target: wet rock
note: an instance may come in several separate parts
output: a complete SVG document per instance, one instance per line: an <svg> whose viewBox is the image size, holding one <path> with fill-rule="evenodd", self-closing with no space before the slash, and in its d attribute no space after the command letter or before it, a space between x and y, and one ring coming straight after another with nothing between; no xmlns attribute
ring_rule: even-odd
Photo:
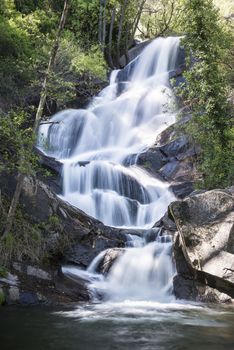
<svg viewBox="0 0 234 350"><path fill-rule="evenodd" d="M139 43L135 46L129 50L128 51L128 56L129 62L133 60L141 54L145 47L147 47L152 41L153 40L150 40L142 42ZM122 56L120 59L120 66L123 67L128 63L125 56Z"/></svg>
<svg viewBox="0 0 234 350"><path fill-rule="evenodd" d="M105 275L107 275L112 267L116 261L118 259L124 254L125 250L125 249L118 248L114 248L112 249L107 249L105 254L99 265L97 269L97 271Z"/></svg>
<svg viewBox="0 0 234 350"><path fill-rule="evenodd" d="M188 136L184 135L185 136L181 136L170 142L165 144L160 147L160 150L165 156L170 157L176 157L181 154L183 154L187 151L190 146Z"/></svg>
<svg viewBox="0 0 234 350"><path fill-rule="evenodd" d="M170 188L177 198L182 199L186 197L193 192L194 188L194 182L192 181L184 181L186 182L177 183L173 184L173 182L170 187Z"/></svg>
<svg viewBox="0 0 234 350"><path fill-rule="evenodd" d="M104 250L109 248L113 248L117 247L122 248L125 246L125 242L127 241L127 237L123 234L119 234L113 231L108 234L106 230L105 235L99 235L95 232L91 233L87 236L78 244L73 245L72 248L67 251L65 255L66 260L71 263L74 263L82 267L86 268L98 254Z"/></svg>
<svg viewBox="0 0 234 350"><path fill-rule="evenodd" d="M84 267L88 266L91 261L97 254L105 249L112 247L123 247L127 236L118 229L106 226L99 221L89 216L83 212L57 197L53 191L46 184L39 180L28 177L25 180L21 197L20 202L25 212L33 223L38 224L44 223L47 226L50 222L50 218L56 218L56 228L46 231L44 253L50 258L54 260L63 259L69 262L74 262ZM0 187L3 193L11 195L15 186L15 179L8 176L0 176Z"/></svg>
<svg viewBox="0 0 234 350"><path fill-rule="evenodd" d="M167 211L162 218L156 223L155 222L154 228L163 228L163 230L169 231L173 234L177 229L175 223L171 217L169 217L169 213Z"/></svg>
<svg viewBox="0 0 234 350"><path fill-rule="evenodd" d="M35 146L34 150L35 152L39 157L39 163L44 166L43 167L47 168L51 171L53 171L57 176L61 175L62 169L62 163L58 160L52 157L50 157L46 155L37 148Z"/></svg>
<svg viewBox="0 0 234 350"><path fill-rule="evenodd" d="M189 278L209 287L213 288L234 298L234 247L233 243L234 229L234 205L233 188L224 190L215 190L203 192L191 195L182 201L173 202L169 207L170 212L174 219L178 230L178 237L176 237L174 251L178 275L185 279Z"/></svg>
<svg viewBox="0 0 234 350"><path fill-rule="evenodd" d="M177 58L175 66L178 68L185 68L186 62L186 52L184 48L185 47L180 46L178 51Z"/></svg>
<svg viewBox="0 0 234 350"><path fill-rule="evenodd" d="M78 278L70 278L64 275L60 272L60 268L53 266L47 268L47 272L42 270L46 267L40 265L31 267L25 263L14 262L12 267L17 280L17 285L12 285L6 281L0 285L5 295L5 304L10 305L16 304L23 305L30 305L47 304L51 305L72 303L79 301L88 301L90 297L86 281Z"/></svg>
<svg viewBox="0 0 234 350"><path fill-rule="evenodd" d="M158 172L166 163L167 160L165 156L161 151L159 148L149 148L147 151L142 153L138 155L137 160L137 164L154 173Z"/></svg>
<svg viewBox="0 0 234 350"><path fill-rule="evenodd" d="M176 275L173 280L175 297L178 299L188 300L193 301L211 303L232 303L232 298L228 295L224 293L220 293L217 289L211 288L208 286L188 277L186 278L180 275Z"/></svg>
<svg viewBox="0 0 234 350"><path fill-rule="evenodd" d="M176 126L172 126L161 134L155 146L151 147L146 151L140 154L137 158L137 164L149 171L155 176L165 180L171 183L170 187L174 194L179 198L184 198L194 191L194 182L198 176L197 170L195 166L196 158L199 153L199 149L191 142L188 136L178 136L178 131ZM179 123L185 123L189 121L191 117L186 117L184 120Z"/></svg>
<svg viewBox="0 0 234 350"><path fill-rule="evenodd" d="M162 167L159 172L160 174L165 180L179 183L184 182L193 181L196 176L196 169L193 162L189 159L187 159L181 162L177 160L173 160L169 162Z"/></svg>

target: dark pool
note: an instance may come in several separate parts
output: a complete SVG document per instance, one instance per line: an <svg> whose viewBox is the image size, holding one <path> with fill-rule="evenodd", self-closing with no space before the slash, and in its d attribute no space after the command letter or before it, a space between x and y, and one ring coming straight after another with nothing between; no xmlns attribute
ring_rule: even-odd
<svg viewBox="0 0 234 350"><path fill-rule="evenodd" d="M20 308L12 307L0 307L0 350L48 350L52 349L61 350L67 349L72 350L115 349L170 350L198 350L223 350L234 349L234 310L232 306L222 307L211 307L203 305L179 304L174 303L162 304L156 302L138 301L126 301L119 303L81 305L68 309L53 309L33 307Z"/></svg>

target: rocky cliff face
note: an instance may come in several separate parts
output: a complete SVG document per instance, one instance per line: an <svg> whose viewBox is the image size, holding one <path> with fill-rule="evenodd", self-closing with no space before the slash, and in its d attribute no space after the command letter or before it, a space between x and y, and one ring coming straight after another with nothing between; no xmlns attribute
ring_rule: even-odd
<svg viewBox="0 0 234 350"><path fill-rule="evenodd" d="M230 298L234 298L234 197L234 188L223 190L215 190L198 193L193 194L183 200L172 203L169 207L169 212L176 224L177 230L175 234L175 244L174 248L177 271L177 275L174 282L175 293L178 298L208 300L217 300L227 299L222 295L218 296L217 292L211 292L210 287L229 296Z"/></svg>
<svg viewBox="0 0 234 350"><path fill-rule="evenodd" d="M120 230L105 226L97 220L88 216L80 210L73 207L56 196L49 186L39 180L34 180L29 176L25 181L23 191L20 202L22 208L30 223L29 230L31 225L38 225L49 222L51 217L56 219L59 224L53 228L45 229L41 228L41 236L43 244L38 255L39 262L37 263L28 256L22 256L21 261L14 261L14 256L10 269L11 273L0 280L0 290L2 287L6 295L7 302L12 303L32 304L41 302L52 303L70 302L81 300L88 300L90 295L84 281L76 278L76 281L66 278L60 271L61 264L76 264L82 268L86 268L97 254L108 248L115 247L125 247L126 235ZM0 186L1 190L4 195L11 195L15 185L15 178L1 174L0 179Z"/></svg>

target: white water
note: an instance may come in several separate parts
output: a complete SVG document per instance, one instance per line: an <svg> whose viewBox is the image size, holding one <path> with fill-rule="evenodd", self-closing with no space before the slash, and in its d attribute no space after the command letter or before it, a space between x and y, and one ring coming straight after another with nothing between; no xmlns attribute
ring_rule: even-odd
<svg viewBox="0 0 234 350"><path fill-rule="evenodd" d="M118 97L117 92L118 86L117 81L119 72L114 71L111 76L110 85L102 91L98 97L94 99L87 110L66 110L59 113L50 120L57 124L41 126L40 132L47 145L46 153L59 159L63 162L63 198L92 216L99 219L107 225L121 227L151 227L164 213L169 203L173 200L173 196L168 189L168 185L152 177L145 171L135 165L136 155L148 148L155 141L158 134L175 121L175 100L169 85L168 71L174 69L179 39L175 38L160 39L156 40L145 49L137 61L124 91ZM125 166L126 162L130 162L130 166Z"/></svg>
<svg viewBox="0 0 234 350"><path fill-rule="evenodd" d="M86 110L65 110L55 115L51 120L54 124L41 125L39 145L48 155L58 158L63 164L63 193L62 198L109 226L133 228L151 228L155 222L163 216L169 203L174 199L174 195L168 190L169 185L153 177L146 171L136 165L137 156L155 142L158 135L166 128L175 122L176 108L175 100L169 84L169 71L175 69L179 39L172 37L164 39L160 38L149 44L137 59L124 70L128 72L128 82L121 83L122 92L119 93L120 84L117 83L122 72L118 71L112 72L109 85L95 98ZM131 244L134 248L128 249L124 255L116 261L107 278L92 282L92 288L101 290L105 297L116 300L133 299L150 299L164 300L172 297L172 281L174 270L171 254L171 243L170 239L164 244L159 236L156 241L142 247L143 243L139 239ZM95 268L104 253L101 257L97 257L87 272L89 276L95 272ZM79 269L75 272L65 268L63 272L79 274ZM134 241L134 235L129 239Z"/></svg>

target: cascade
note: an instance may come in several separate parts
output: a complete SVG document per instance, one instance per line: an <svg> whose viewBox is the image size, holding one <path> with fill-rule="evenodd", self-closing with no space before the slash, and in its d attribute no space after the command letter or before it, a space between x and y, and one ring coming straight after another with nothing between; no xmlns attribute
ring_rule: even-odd
<svg viewBox="0 0 234 350"><path fill-rule="evenodd" d="M169 185L154 177L137 165L137 158L140 153L146 151L156 140L158 135L169 126L174 123L177 110L174 96L169 83L169 72L175 69L180 38L174 37L156 39L145 48L142 53L123 70L116 70L112 72L109 85L95 98L86 109L69 109L58 113L50 120L54 123L41 125L39 132L38 147L49 156L57 158L63 165L63 189L62 198L107 225L116 227L149 230L163 215L174 196L169 189ZM108 277L94 282L94 288L105 290L104 294L108 297L119 298L160 298L171 295L174 270L171 254L172 243L170 237L165 238L159 237L153 242L147 244L143 241L134 243L134 234L130 239L132 248L127 248L125 254L116 261ZM95 274L96 259L92 266L86 273Z"/></svg>

